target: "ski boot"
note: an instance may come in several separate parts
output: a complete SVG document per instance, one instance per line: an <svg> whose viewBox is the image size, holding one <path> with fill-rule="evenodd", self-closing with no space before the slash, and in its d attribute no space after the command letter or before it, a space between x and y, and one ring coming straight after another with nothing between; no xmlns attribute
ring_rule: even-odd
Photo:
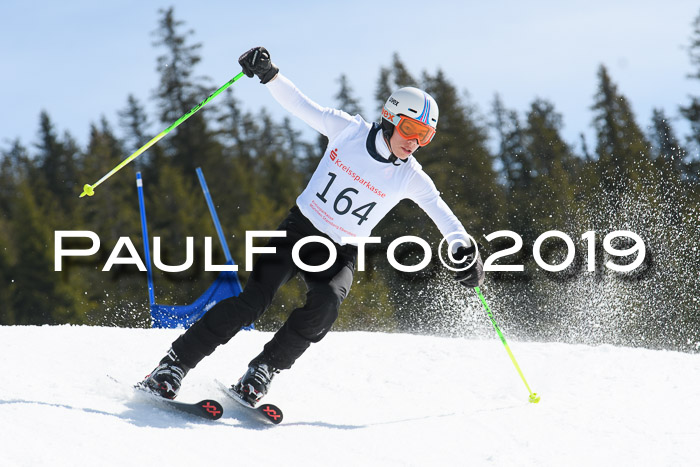
<svg viewBox="0 0 700 467"><path fill-rule="evenodd" d="M280 373L278 370L264 363L257 363L250 366L247 371L233 388L244 400L254 406L261 400L268 391L272 380L275 374Z"/></svg>
<svg viewBox="0 0 700 467"><path fill-rule="evenodd" d="M159 364L138 386L159 396L169 399L175 399L179 391L183 379L190 368L183 364L171 348L163 359L159 363Z"/></svg>

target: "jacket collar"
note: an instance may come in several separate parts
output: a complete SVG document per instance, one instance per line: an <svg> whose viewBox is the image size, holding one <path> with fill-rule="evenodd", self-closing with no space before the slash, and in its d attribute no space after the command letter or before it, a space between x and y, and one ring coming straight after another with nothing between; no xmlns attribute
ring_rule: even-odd
<svg viewBox="0 0 700 467"><path fill-rule="evenodd" d="M399 166L401 162L405 162L409 159L402 161L393 154L385 141L379 124L375 122L369 132L366 142L366 148L371 157L381 163L390 163L394 165Z"/></svg>

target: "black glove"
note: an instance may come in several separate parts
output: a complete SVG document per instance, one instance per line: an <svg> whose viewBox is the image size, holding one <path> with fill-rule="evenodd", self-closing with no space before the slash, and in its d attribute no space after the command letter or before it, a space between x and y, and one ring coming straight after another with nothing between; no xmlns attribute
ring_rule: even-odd
<svg viewBox="0 0 700 467"><path fill-rule="evenodd" d="M255 75L259 76L261 84L266 84L274 78L279 71L278 67L274 65L271 61L269 52L263 47L254 47L240 56L238 61L246 75L251 78Z"/></svg>
<svg viewBox="0 0 700 467"><path fill-rule="evenodd" d="M464 266L474 262L471 267L456 273L455 279L463 285L470 288L479 287L483 284L485 275L483 266L483 262L474 245L470 246L471 247L460 246L454 254L452 255L455 260L461 261ZM475 262L474 257L475 253L477 257Z"/></svg>

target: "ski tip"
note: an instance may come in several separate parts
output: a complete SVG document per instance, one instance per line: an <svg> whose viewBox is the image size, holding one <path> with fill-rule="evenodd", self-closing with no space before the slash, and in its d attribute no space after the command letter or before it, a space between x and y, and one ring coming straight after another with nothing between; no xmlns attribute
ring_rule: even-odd
<svg viewBox="0 0 700 467"><path fill-rule="evenodd" d="M197 405L203 409L210 419L217 420L222 417L223 413L223 409L222 405L218 402L214 400L207 399L200 401Z"/></svg>
<svg viewBox="0 0 700 467"><path fill-rule="evenodd" d="M278 424L282 422L283 418L283 413L276 405L263 403L257 409L267 420L274 424Z"/></svg>

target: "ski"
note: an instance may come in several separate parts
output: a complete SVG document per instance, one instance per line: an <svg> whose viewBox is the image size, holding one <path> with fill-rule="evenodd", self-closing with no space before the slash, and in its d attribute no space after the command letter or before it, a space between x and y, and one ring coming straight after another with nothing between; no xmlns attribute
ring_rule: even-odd
<svg viewBox="0 0 700 467"><path fill-rule="evenodd" d="M209 420L218 420L223 414L223 406L218 402L211 399L207 399L194 403L189 403L175 400L167 399L156 394L144 387L137 384L133 387L145 395L152 400L163 406Z"/></svg>
<svg viewBox="0 0 700 467"><path fill-rule="evenodd" d="M273 424L278 424L282 422L283 418L283 413L279 407L269 403L263 403L258 406L254 406L247 401L236 391L231 387L227 386L218 380L216 382L222 392L238 403L242 406L253 411L257 415L261 418Z"/></svg>
<svg viewBox="0 0 700 467"><path fill-rule="evenodd" d="M223 408L219 402L211 399L206 399L196 403L190 403L172 400L164 398L154 393L147 388L141 385L141 382L131 387L138 392L137 393L145 396L151 401L155 402L164 407L172 409L189 414L210 420L218 420L223 414ZM106 375L110 380L120 385L124 384L110 375Z"/></svg>

